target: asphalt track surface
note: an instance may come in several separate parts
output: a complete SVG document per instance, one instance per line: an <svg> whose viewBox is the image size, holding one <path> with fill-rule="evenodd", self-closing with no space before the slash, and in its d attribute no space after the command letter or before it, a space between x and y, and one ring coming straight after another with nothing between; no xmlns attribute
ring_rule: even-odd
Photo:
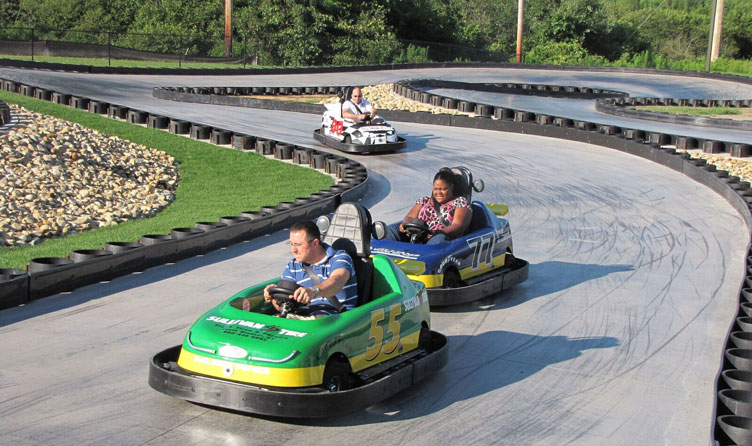
<svg viewBox="0 0 752 446"><path fill-rule="evenodd" d="M188 327L204 311L246 286L278 275L289 256L285 231L172 264L165 265L0 312L0 445L359 444L626 444L704 445L710 443L715 400L714 389L727 332L736 313L749 234L741 218L723 198L683 175L643 159L593 145L524 135L396 122L397 129L409 142L402 153L378 156L352 156L368 166L371 184L363 201L377 220L398 221L419 195L429 194L432 175L442 166L465 165L486 182L486 190L473 198L509 205L516 254L530 262L529 281L509 291L473 303L432 312L433 328L449 337L450 361L444 369L407 391L363 411L332 419L292 421L238 414L195 405L154 392L147 384L149 358L158 351L180 343ZM426 69L337 74L211 77L101 75L0 69L1 77L173 117L318 148L310 133L321 124L318 115L177 103L152 98L153 86L304 86L378 83L407 78L436 78L472 82L528 82L616 89L638 96L752 98L752 87L705 79L624 73L553 72L485 68L481 69ZM530 103L531 110L558 115L594 113L592 100L533 99L509 97L493 100ZM730 131L684 128L723 139ZM664 124L643 122L646 129L664 129Z"/></svg>

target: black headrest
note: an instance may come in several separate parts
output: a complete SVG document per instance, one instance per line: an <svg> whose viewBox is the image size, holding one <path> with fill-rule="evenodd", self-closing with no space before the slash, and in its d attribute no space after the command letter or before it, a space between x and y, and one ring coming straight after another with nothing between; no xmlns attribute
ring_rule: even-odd
<svg viewBox="0 0 752 446"><path fill-rule="evenodd" d="M351 99L352 91L355 88L353 87L348 87L346 88L345 88L343 97L341 99L340 97L340 102L343 103Z"/></svg>
<svg viewBox="0 0 752 446"><path fill-rule="evenodd" d="M450 168L455 177L455 187L458 189L454 191L455 196L460 196L464 197L470 202L472 198L473 182L472 174L468 168L461 166Z"/></svg>
<svg viewBox="0 0 752 446"><path fill-rule="evenodd" d="M352 255L354 254L360 257L370 257L370 247L371 217L369 211L364 207L355 203L343 203L337 209L331 219L329 227L323 237L323 241L336 249L343 249Z"/></svg>

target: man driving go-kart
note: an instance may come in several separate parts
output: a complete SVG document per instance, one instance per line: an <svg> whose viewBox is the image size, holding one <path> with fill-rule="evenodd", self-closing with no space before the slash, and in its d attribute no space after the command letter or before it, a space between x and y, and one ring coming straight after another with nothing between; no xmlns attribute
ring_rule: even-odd
<svg viewBox="0 0 752 446"><path fill-rule="evenodd" d="M364 98L360 88L355 86L352 91L350 98L342 105L342 117L357 123L363 121L370 120L376 116L376 110L371 103Z"/></svg>
<svg viewBox="0 0 752 446"><path fill-rule="evenodd" d="M294 257L285 268L281 276L282 281L294 290L287 300L275 296L280 283L266 286L264 290L264 298L267 302L271 301L280 314L289 318L315 318L338 312L343 308L350 309L357 303L357 282L352 259L346 251L334 249L322 241L319 229L313 221L304 220L296 223L290 229L289 243ZM303 316L290 312L290 306L277 304L279 300L295 305L290 299L300 305L307 306L296 310L305 309L308 316Z"/></svg>

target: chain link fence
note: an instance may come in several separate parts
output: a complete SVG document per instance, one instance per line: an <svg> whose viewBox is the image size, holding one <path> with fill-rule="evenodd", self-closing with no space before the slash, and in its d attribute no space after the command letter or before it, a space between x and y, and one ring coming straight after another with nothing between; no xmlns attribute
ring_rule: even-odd
<svg viewBox="0 0 752 446"><path fill-rule="evenodd" d="M393 37L375 38L348 38L319 41L313 38L304 42L282 35L234 36L229 43L222 34L159 34L47 29L28 27L0 27L0 57L24 58L34 61L51 61L57 58L90 59L90 65L114 65L133 64L144 67L187 67L199 64L218 64L231 67L262 66L316 66L465 61L508 61L509 55L473 48L434 42L397 39ZM88 64L83 61L74 63Z"/></svg>

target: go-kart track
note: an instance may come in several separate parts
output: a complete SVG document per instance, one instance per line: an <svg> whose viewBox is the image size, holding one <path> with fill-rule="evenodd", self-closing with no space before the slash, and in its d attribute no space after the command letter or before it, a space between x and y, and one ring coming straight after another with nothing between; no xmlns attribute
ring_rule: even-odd
<svg viewBox="0 0 752 446"><path fill-rule="evenodd" d="M521 134L395 122L408 147L392 155L349 155L369 168L369 188L362 201L376 220L400 220L418 196L429 193L433 174L442 166L467 166L487 187L474 198L508 205L516 254L530 262L528 281L491 298L432 311L432 329L448 336L449 362L442 370L407 390L363 411L328 419L292 420L250 416L197 405L156 392L147 385L148 361L156 352L180 343L188 327L202 313L246 286L278 276L290 255L285 231L195 257L0 311L0 445L356 444L481 444L582 445L623 444L709 445L714 425L715 388L728 332L737 312L749 234L743 219L723 197L683 174L638 157L594 145ZM406 79L442 79L469 82L517 82L588 86L627 92L635 96L714 98L752 98L752 86L708 79L653 74L490 68L445 68L292 75L217 76L106 75L0 68L0 77L148 111L325 150L310 137L320 123L320 115L174 102L153 98L152 87L184 85L267 86L374 84ZM622 122L594 111L593 100L547 99L484 94L485 102L599 122ZM752 133L631 120L634 127L751 143ZM443 90L444 95L479 99L478 93Z"/></svg>

